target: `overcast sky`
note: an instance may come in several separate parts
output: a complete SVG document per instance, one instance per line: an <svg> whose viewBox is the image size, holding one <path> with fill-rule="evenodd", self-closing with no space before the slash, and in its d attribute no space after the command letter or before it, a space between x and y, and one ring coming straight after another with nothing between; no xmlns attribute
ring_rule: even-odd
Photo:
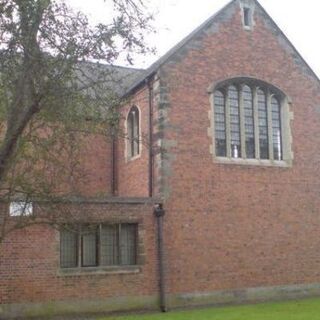
<svg viewBox="0 0 320 320"><path fill-rule="evenodd" d="M229 0L146 0L151 11L155 13L155 17L154 26L156 30L156 34L149 37L148 42L157 48L157 54L152 56L144 57L136 59L136 66L145 68L165 53L179 41L186 36L205 20L229 2ZM320 78L320 20L319 16L320 12L320 0L306 0L302 1L294 0L259 0L262 5L271 16L304 58L317 74ZM85 12L95 21L106 21L110 12L106 3L102 0L67 0L72 6Z"/></svg>

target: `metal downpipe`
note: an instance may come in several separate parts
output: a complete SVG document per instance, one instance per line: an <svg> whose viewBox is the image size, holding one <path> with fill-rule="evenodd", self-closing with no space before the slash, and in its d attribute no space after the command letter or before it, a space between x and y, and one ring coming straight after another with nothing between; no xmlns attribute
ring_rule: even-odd
<svg viewBox="0 0 320 320"><path fill-rule="evenodd" d="M160 306L160 310L163 312L167 312L166 298L165 289L165 285L164 264L164 256L163 235L163 218L165 214L165 211L162 204L157 204L154 209L154 213L156 218L157 230L157 240L158 258L158 262L159 282L159 286Z"/></svg>

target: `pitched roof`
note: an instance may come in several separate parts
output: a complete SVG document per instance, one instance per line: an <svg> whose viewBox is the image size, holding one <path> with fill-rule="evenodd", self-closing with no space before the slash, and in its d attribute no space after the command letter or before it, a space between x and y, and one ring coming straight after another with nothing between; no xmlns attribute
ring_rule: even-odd
<svg viewBox="0 0 320 320"><path fill-rule="evenodd" d="M238 3L238 0L231 0L230 2L217 12L210 17L205 21L197 28L187 36L171 49L164 55L138 76L131 84L124 93L124 96L128 95L139 86L148 78L157 72L160 67L169 61L169 59L181 49L190 41L194 38L201 32L213 23L217 21L221 15L223 15L228 9L232 7ZM312 76L320 83L320 79L318 77L291 42L281 30L275 22L257 0L252 0L262 11L263 13L271 23L274 28L276 29L278 34L282 36L296 56L304 65Z"/></svg>
<svg viewBox="0 0 320 320"><path fill-rule="evenodd" d="M80 62L77 74L78 79L84 83L90 82L91 83L98 82L103 83L103 88L112 92L120 96L124 94L132 84L145 70L120 66L99 63L85 62Z"/></svg>
<svg viewBox="0 0 320 320"><path fill-rule="evenodd" d="M139 69L127 67L117 66L104 65L103 67L108 71L109 71L110 79L110 85L115 92L120 95L124 94L136 80L140 75L144 73L145 69Z"/></svg>

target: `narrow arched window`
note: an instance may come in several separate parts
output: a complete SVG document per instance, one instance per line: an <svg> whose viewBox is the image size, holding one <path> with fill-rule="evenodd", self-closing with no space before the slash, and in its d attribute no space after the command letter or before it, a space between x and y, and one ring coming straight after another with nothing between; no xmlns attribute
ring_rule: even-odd
<svg viewBox="0 0 320 320"><path fill-rule="evenodd" d="M219 157L265 160L270 160L279 161L284 160L283 151L287 146L283 147L283 134L282 103L285 99L284 94L278 89L261 81L252 79L240 78L224 82L221 86L217 86L213 94L213 106L214 126L215 156Z"/></svg>
<svg viewBox="0 0 320 320"><path fill-rule="evenodd" d="M140 151L140 128L139 117L140 119L139 109L135 106L133 106L130 110L127 119L127 137L128 141L127 146L127 150L128 158L131 158L136 156L139 155Z"/></svg>

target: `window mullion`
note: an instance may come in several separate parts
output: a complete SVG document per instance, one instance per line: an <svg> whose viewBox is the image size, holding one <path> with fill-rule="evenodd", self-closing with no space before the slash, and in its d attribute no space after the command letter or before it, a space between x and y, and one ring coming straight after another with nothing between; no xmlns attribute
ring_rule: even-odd
<svg viewBox="0 0 320 320"><path fill-rule="evenodd" d="M98 231L98 250L97 265L101 265L102 253L101 236L102 238L102 224L99 224Z"/></svg>
<svg viewBox="0 0 320 320"><path fill-rule="evenodd" d="M118 224L118 264L121 265L122 265L122 260L121 262L122 258L121 249L122 249L121 242L121 224Z"/></svg>
<svg viewBox="0 0 320 320"><path fill-rule="evenodd" d="M271 100L271 96L269 88L267 91L267 116L268 134L268 141L269 155L269 159L274 160L273 140L273 134L272 121L272 117Z"/></svg>
<svg viewBox="0 0 320 320"><path fill-rule="evenodd" d="M256 159L260 159L260 152L259 133L259 120L258 101L258 97L257 93L258 89L259 88L255 87L253 89L253 103L254 121L254 132L255 150L255 157Z"/></svg>
<svg viewBox="0 0 320 320"><path fill-rule="evenodd" d="M246 142L245 131L244 112L243 93L243 85L240 85L238 89L239 91L239 107L240 125L240 134L241 152L241 158L246 158Z"/></svg>
<svg viewBox="0 0 320 320"><path fill-rule="evenodd" d="M82 265L82 226L80 225L78 229L77 235L77 239L78 243L77 242L78 255L77 253L78 261L78 267L80 268Z"/></svg>
<svg viewBox="0 0 320 320"><path fill-rule="evenodd" d="M226 88L225 106L226 122L226 143L227 157L230 158L231 158L232 153L231 146L231 129L230 120L231 122L230 115L230 104L229 99L228 88Z"/></svg>

